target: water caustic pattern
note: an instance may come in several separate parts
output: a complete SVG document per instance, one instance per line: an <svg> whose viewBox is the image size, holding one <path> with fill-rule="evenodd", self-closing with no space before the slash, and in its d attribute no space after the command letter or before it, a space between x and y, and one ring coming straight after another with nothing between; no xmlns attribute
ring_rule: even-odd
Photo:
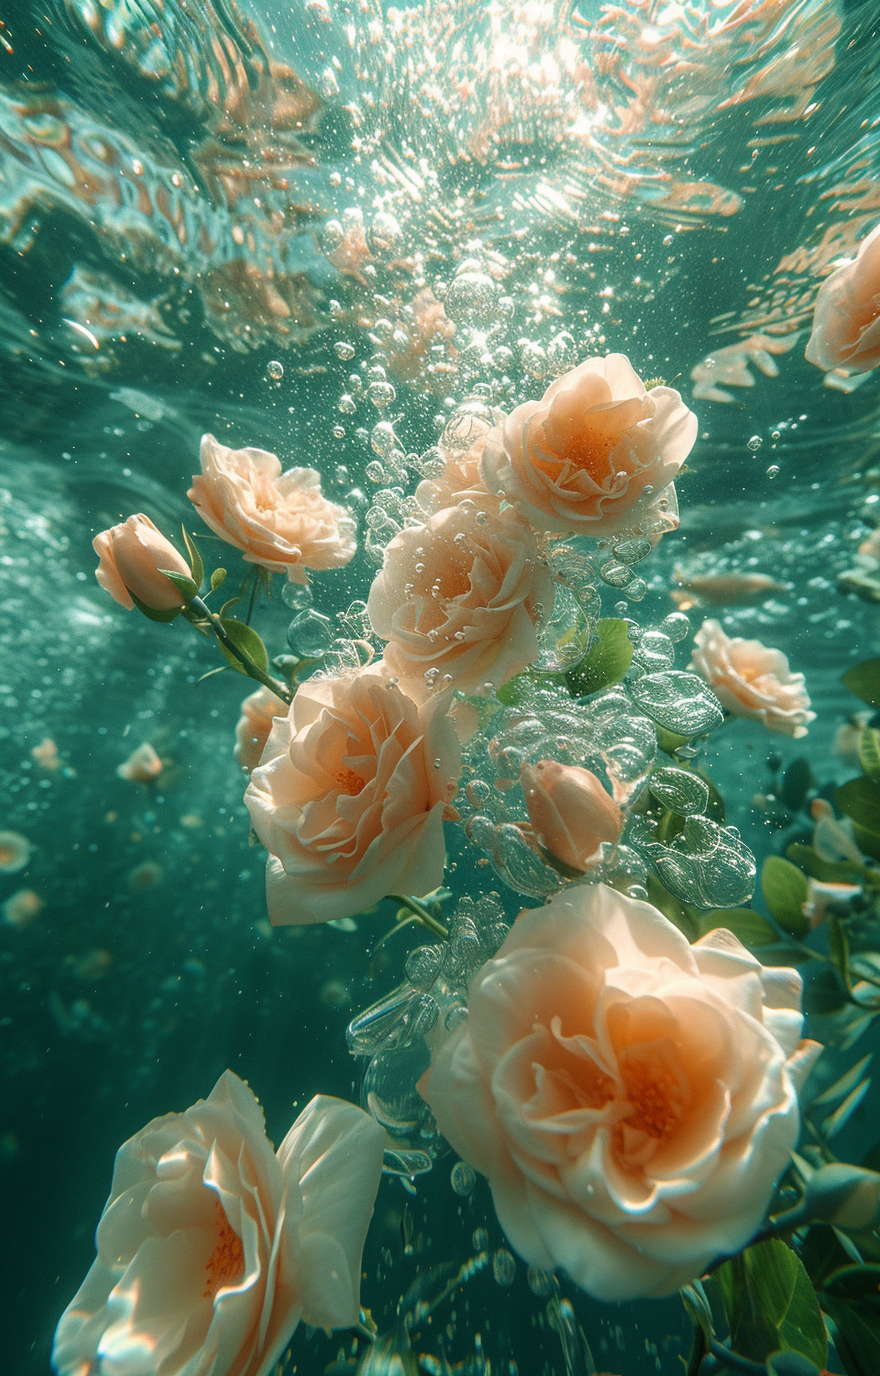
<svg viewBox="0 0 880 1376"><path fill-rule="evenodd" d="M874 1375L880 1368L880 1159L871 1066L880 1024L880 449L879 440L880 28L868 0L433 0L407 8L363 0L26 0L0 8L0 786L1 1158L11 1183L4 1366L20 1376L575 1376Z"/></svg>

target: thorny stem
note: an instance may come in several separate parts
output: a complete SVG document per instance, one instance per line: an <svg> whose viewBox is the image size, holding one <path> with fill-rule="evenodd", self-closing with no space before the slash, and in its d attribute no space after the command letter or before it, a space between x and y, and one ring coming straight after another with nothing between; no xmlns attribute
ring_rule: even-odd
<svg viewBox="0 0 880 1376"><path fill-rule="evenodd" d="M237 647L227 634L219 617L211 611L202 599L197 596L191 599L189 605L207 620L217 638L234 658L241 664L247 675L265 685L283 701L289 705L292 700L292 695L286 685L260 669L248 655Z"/></svg>
<svg viewBox="0 0 880 1376"><path fill-rule="evenodd" d="M430 931L444 940L448 939L449 933L447 928L430 914L417 900L403 895L389 894L387 899L407 909L415 918L419 922Z"/></svg>

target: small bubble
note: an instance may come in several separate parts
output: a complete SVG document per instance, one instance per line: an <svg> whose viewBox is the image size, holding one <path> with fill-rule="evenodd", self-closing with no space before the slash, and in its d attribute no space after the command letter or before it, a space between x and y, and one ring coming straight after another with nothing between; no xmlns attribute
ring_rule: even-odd
<svg viewBox="0 0 880 1376"><path fill-rule="evenodd" d="M487 1249L489 1240L487 1231L483 1228L477 1228L472 1235L472 1245L476 1252L481 1252Z"/></svg>
<svg viewBox="0 0 880 1376"><path fill-rule="evenodd" d="M535 1295L540 1298L548 1298L553 1292L555 1282L552 1273L529 1266L527 1273L527 1280L530 1288Z"/></svg>
<svg viewBox="0 0 880 1376"><path fill-rule="evenodd" d="M282 363L276 360L272 360L267 365L266 371L269 378L275 381L280 381L284 375L284 369Z"/></svg>
<svg viewBox="0 0 880 1376"><path fill-rule="evenodd" d="M355 349L353 345L346 341L338 341L334 346L334 351L339 359L345 361L349 360L355 356Z"/></svg>
<svg viewBox="0 0 880 1376"><path fill-rule="evenodd" d="M766 472L766 476L770 479L776 478L780 472L780 466L775 464L769 466Z"/></svg>
<svg viewBox="0 0 880 1376"><path fill-rule="evenodd" d="M465 1162L459 1160L452 1169L451 1176L452 1187L456 1194L464 1197L469 1195L474 1189L476 1182L476 1175L473 1169Z"/></svg>
<svg viewBox="0 0 880 1376"><path fill-rule="evenodd" d="M516 1272L516 1265L513 1255L506 1249L502 1248L495 1252L492 1259L492 1267L494 1279L499 1286L508 1287L514 1283Z"/></svg>
<svg viewBox="0 0 880 1376"><path fill-rule="evenodd" d="M762 437L758 435L752 435L747 442L747 448L752 452L757 452L761 447L763 443Z"/></svg>

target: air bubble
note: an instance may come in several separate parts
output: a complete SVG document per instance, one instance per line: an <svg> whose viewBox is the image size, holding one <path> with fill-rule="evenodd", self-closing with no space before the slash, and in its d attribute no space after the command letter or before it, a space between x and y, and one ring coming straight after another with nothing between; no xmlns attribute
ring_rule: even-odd
<svg viewBox="0 0 880 1376"><path fill-rule="evenodd" d="M476 1184L476 1172L466 1163L460 1160L452 1167L451 1178L452 1188L457 1195L464 1197L468 1196L473 1190Z"/></svg>
<svg viewBox="0 0 880 1376"><path fill-rule="evenodd" d="M495 322L499 314L499 287L487 274L480 271L463 271L458 274L449 287L444 300L444 307L447 315L456 325L471 329L486 330Z"/></svg>
<svg viewBox="0 0 880 1376"><path fill-rule="evenodd" d="M751 436L748 440L746 446L751 452L757 452L762 447L763 441L762 437L756 434Z"/></svg>
<svg viewBox="0 0 880 1376"><path fill-rule="evenodd" d="M284 368L282 362L275 360L271 360L267 365L266 372L270 379L274 381L280 381L284 375Z"/></svg>
<svg viewBox="0 0 880 1376"><path fill-rule="evenodd" d="M527 1280L529 1287L538 1298L547 1298L553 1293L555 1286L555 1280L551 1272L529 1267L527 1273Z"/></svg>
<svg viewBox="0 0 880 1376"><path fill-rule="evenodd" d="M775 464L769 466L765 473L768 479L773 479L779 475L780 471L780 466Z"/></svg>
<svg viewBox="0 0 880 1376"><path fill-rule="evenodd" d="M494 1279L499 1286L508 1287L513 1284L516 1274L516 1264L513 1255L506 1249L501 1248L495 1252L492 1259L492 1267Z"/></svg>
<svg viewBox="0 0 880 1376"><path fill-rule="evenodd" d="M346 341L338 341L334 346L334 351L337 357L343 361L347 361L353 358L356 351L354 346L350 343Z"/></svg>
<svg viewBox="0 0 880 1376"><path fill-rule="evenodd" d="M329 648L333 635L333 628L329 617L313 609L306 609L299 613L290 624L287 634L288 643L293 650L308 658L318 658L323 656Z"/></svg>

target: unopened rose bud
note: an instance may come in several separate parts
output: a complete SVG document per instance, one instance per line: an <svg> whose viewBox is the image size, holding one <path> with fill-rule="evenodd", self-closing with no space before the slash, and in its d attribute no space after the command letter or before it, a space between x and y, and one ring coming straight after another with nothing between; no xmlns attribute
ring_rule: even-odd
<svg viewBox="0 0 880 1376"><path fill-rule="evenodd" d="M832 1163L819 1168L808 1180L803 1201L803 1208L810 1218L823 1220L835 1226L858 1231L872 1229L880 1220L880 1173L843 1163Z"/></svg>
<svg viewBox="0 0 880 1376"><path fill-rule="evenodd" d="M121 605L130 611L135 605L133 597L150 609L157 611L168 611L184 605L185 599L174 585L160 570L165 569L190 578L190 568L179 552L161 533L149 518L137 513L123 523L102 532L93 540L93 547L100 560L96 573L97 581Z"/></svg>
<svg viewBox="0 0 880 1376"><path fill-rule="evenodd" d="M572 868L583 871L598 859L599 848L604 843L615 843L623 830L624 819L620 809L593 773L583 768L563 765L553 760L542 760L536 766L522 765L520 778L531 823L538 841L554 857Z"/></svg>

